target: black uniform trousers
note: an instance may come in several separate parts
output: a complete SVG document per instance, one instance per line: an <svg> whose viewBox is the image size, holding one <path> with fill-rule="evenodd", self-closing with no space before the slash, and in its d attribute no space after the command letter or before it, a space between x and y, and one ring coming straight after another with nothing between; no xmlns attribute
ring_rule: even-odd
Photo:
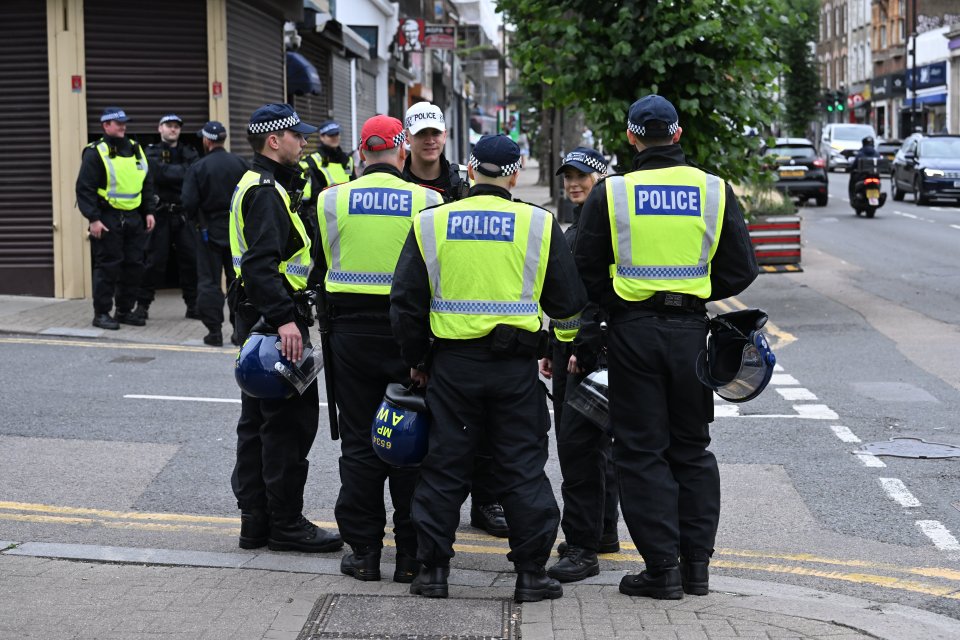
<svg viewBox="0 0 960 640"><path fill-rule="evenodd" d="M460 518L460 509L469 491L475 455L483 438L488 438L496 472L496 489L509 524L510 559L518 571L534 571L542 568L548 559L556 536L560 514L544 468L548 454L549 415L546 410L545 391L537 376L537 361L531 357L499 357L480 345L437 345L427 389L427 400L432 416L428 453L421 466L421 477L414 493L412 513L418 536L418 558L428 566L446 566L454 555L453 545Z"/></svg>
<svg viewBox="0 0 960 640"><path fill-rule="evenodd" d="M146 241L145 225L140 211L125 212L105 207L101 212L101 221L109 230L102 233L100 239L90 237L93 254L93 288L94 310L97 315L110 313L115 299L117 311L128 312L133 308L144 269L144 249Z"/></svg>
<svg viewBox="0 0 960 640"><path fill-rule="evenodd" d="M227 290L236 277L229 243L216 242L211 238L207 242L199 241L197 246L196 261L197 286L196 301L196 310L202 322L209 330L217 331L221 329L224 319L223 311L225 296L222 286L222 273L226 276ZM231 310L230 324L236 324Z"/></svg>
<svg viewBox="0 0 960 640"><path fill-rule="evenodd" d="M717 460L707 448L710 442L709 424L713 419L712 391L702 384L696 374L696 358L705 347L706 317L702 314L639 312L633 311L612 318L609 324L609 404L614 437L614 459L617 467L621 498L621 510L635 545L650 568L676 565L678 556L706 559L712 552L719 520L720 488Z"/></svg>
<svg viewBox="0 0 960 640"><path fill-rule="evenodd" d="M141 287L137 300L147 306L154 300L156 290L162 287L165 281L168 262L172 244L176 246L176 253L179 283L183 298L188 308L195 308L197 293L197 229L180 214L158 210L155 216L155 227L148 236L146 256L146 264Z"/></svg>
<svg viewBox="0 0 960 640"><path fill-rule="evenodd" d="M244 511L263 509L280 518L297 517L303 513L303 496L309 465L307 458L317 433L319 420L319 398L317 382L313 381L300 396L296 394L285 400L263 400L241 393L241 414L237 427L237 456L232 478L232 486L240 509ZM241 339L246 339L252 324L240 321ZM305 345L310 341L307 327L300 325Z"/></svg>
<svg viewBox="0 0 960 640"><path fill-rule="evenodd" d="M564 408L568 389L571 393L588 374L568 374L566 367L572 352L572 344L560 342L552 347L554 418L558 455L562 477L561 492L563 503L561 525L567 544L598 551L601 534L606 531L616 531L619 518L619 498L615 467L612 456L611 437L571 407Z"/></svg>
<svg viewBox="0 0 960 640"><path fill-rule="evenodd" d="M397 549L411 555L416 554L416 535L411 521L410 504L417 478L417 469L392 467L376 456L371 439L371 426L388 384L409 380L409 369L401 359L399 347L392 335L389 322L385 320L380 326L368 321L364 327L345 321L336 321L330 335L333 359L334 386L339 414L341 453L339 463L341 486L335 509L338 528L344 541L355 549L362 547L382 548L386 518L384 495L384 481L388 483L394 510L394 530Z"/></svg>

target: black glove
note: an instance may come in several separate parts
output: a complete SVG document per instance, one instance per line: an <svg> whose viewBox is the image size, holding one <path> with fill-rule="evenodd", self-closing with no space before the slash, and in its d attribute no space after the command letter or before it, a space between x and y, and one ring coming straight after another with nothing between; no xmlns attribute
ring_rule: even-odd
<svg viewBox="0 0 960 640"><path fill-rule="evenodd" d="M598 309L590 305L581 316L581 324L578 332L573 342L573 354L577 359L577 365L586 372L591 372L597 369L600 358L604 348L603 334Z"/></svg>

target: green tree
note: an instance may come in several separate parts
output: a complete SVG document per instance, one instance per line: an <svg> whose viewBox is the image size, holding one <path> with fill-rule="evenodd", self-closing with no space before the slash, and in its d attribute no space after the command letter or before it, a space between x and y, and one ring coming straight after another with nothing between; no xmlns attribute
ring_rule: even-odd
<svg viewBox="0 0 960 640"><path fill-rule="evenodd" d="M531 93L539 84L544 108L574 106L582 109L593 129L622 160L631 157L625 135L628 106L643 95L656 92L670 99L679 110L685 152L692 161L729 179L739 180L759 172L756 154L749 154L760 142L757 137L743 136L745 126L766 131L780 112L775 99L775 83L782 70L775 36L784 16L784 0L498 0L498 7L517 30L510 53L524 84Z"/></svg>
<svg viewBox="0 0 960 640"><path fill-rule="evenodd" d="M779 39L781 44L782 60L788 69L785 73L784 80L785 124L790 135L802 137L806 136L809 124L817 116L816 105L820 93L819 76L816 67L815 58L810 46L818 38L819 0L787 0L792 20L780 29Z"/></svg>

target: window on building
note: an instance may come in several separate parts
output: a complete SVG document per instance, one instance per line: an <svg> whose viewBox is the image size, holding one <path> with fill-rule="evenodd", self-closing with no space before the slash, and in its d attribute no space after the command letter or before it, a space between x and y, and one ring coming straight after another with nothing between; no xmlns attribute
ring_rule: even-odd
<svg viewBox="0 0 960 640"><path fill-rule="evenodd" d="M906 7L905 0L899 0L898 7L898 14L901 18L905 17L906 13Z"/></svg>
<svg viewBox="0 0 960 640"><path fill-rule="evenodd" d="M847 56L842 56L840 66L838 70L838 78L840 85L845 84L845 82L847 71L847 66L848 60Z"/></svg>
<svg viewBox="0 0 960 640"><path fill-rule="evenodd" d="M834 10L834 23L835 29L834 36L841 36L841 26L840 7L836 7Z"/></svg>
<svg viewBox="0 0 960 640"><path fill-rule="evenodd" d="M887 32L886 25L880 25L880 38L879 49L887 49Z"/></svg>
<svg viewBox="0 0 960 640"><path fill-rule="evenodd" d="M899 30L900 40L899 38L899 43L902 43L906 41L906 19L900 19L899 22L900 29Z"/></svg>
<svg viewBox="0 0 960 640"><path fill-rule="evenodd" d="M831 23L830 21L831 13L829 10L824 12L825 22L825 29L824 40L829 39L831 33Z"/></svg>

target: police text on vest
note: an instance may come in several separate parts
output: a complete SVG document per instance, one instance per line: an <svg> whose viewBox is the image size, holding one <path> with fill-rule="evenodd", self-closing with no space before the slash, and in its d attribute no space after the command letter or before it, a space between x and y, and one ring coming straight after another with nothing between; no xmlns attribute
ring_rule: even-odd
<svg viewBox="0 0 960 640"><path fill-rule="evenodd" d="M514 237L514 230L515 214L511 212L483 211L455 211L450 213L447 226L447 240L468 240L501 241L512 242Z"/></svg>
<svg viewBox="0 0 960 640"><path fill-rule="evenodd" d="M388 188L358 188L350 191L348 214L403 216L409 217L412 215L412 193L408 191Z"/></svg>
<svg viewBox="0 0 960 640"><path fill-rule="evenodd" d="M700 216L700 188L689 186L661 185L637 185L635 189L635 215L681 215Z"/></svg>

